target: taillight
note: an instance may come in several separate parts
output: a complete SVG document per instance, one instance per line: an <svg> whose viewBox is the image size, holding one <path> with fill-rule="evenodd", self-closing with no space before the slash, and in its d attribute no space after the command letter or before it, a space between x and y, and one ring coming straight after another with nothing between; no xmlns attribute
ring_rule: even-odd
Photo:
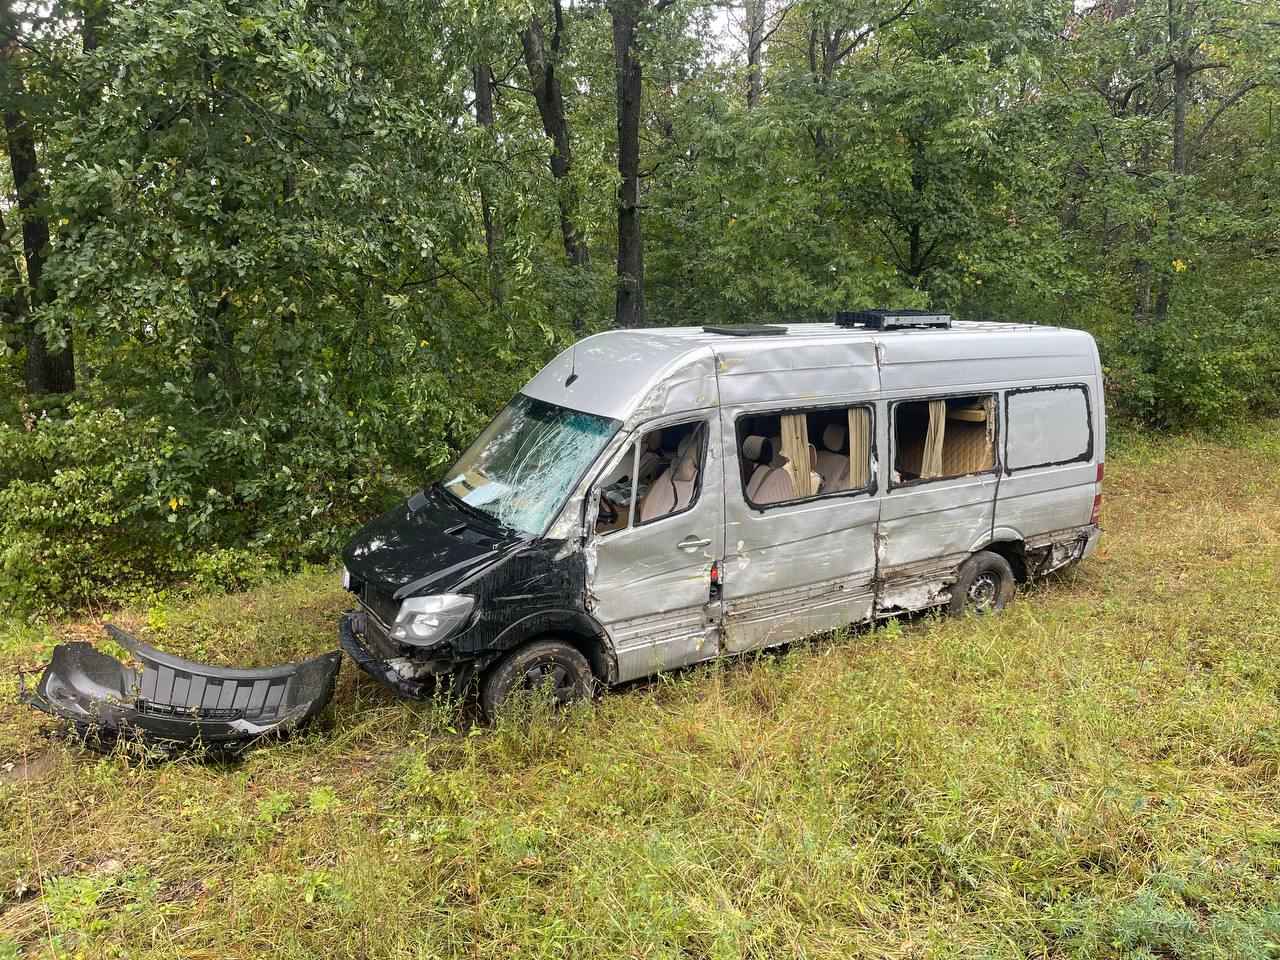
<svg viewBox="0 0 1280 960"><path fill-rule="evenodd" d="M712 565L710 572L710 583L714 586L719 586L721 582L721 578L719 562L715 561Z"/></svg>
<svg viewBox="0 0 1280 960"><path fill-rule="evenodd" d="M1093 502L1090 524L1097 525L1100 523L1100 514L1102 502L1102 494L1101 487L1104 475L1104 464L1100 462L1097 466L1096 477L1095 496Z"/></svg>

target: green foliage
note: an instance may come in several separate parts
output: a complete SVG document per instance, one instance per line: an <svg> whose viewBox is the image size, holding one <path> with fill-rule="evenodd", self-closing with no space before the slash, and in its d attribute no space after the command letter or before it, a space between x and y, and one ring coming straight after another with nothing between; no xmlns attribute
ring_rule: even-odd
<svg viewBox="0 0 1280 960"><path fill-rule="evenodd" d="M12 155L0 167L0 536L0 603L24 607L77 606L171 586L236 587L331 554L354 523L444 469L481 423L560 347L610 323L617 205L615 77L608 4L543 6L274 0L69 4L17 0L5 6L0 30L23 38L0 69L0 91L35 131L40 203L17 210ZM825 318L835 309L886 304L946 308L960 316L1081 326L1100 339L1113 414L1144 427L1220 429L1280 409L1280 125L1278 0L1110 4L949 0L809 0L763 3L762 94L747 106L744 55L718 4L682 0L642 17L638 50L643 62L642 207L650 324ZM557 180L520 40L532 14L541 20L565 101L573 169ZM78 391L68 398L23 393L31 336L75 345ZM41 291L31 290L22 221L49 225ZM496 80L492 126L476 118L475 65L488 64ZM562 246L562 204L591 258L571 267Z"/></svg>
<svg viewBox="0 0 1280 960"><path fill-rule="evenodd" d="M306 559L329 557L355 523L384 504L394 484L354 418L325 416L306 422L307 430L295 433L297 425L261 420L231 429L155 415L144 418L113 407L92 408L75 402L66 419L42 419L30 431L0 425L0 592L12 606L31 606L55 597L64 607L123 597L138 589L183 581L208 590L243 587L282 567L293 567Z"/></svg>

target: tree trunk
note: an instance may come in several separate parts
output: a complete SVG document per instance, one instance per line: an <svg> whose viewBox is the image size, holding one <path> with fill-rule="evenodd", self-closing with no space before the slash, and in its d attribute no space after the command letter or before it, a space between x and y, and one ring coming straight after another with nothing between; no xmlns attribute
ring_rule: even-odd
<svg viewBox="0 0 1280 960"><path fill-rule="evenodd" d="M1134 228L1134 244L1135 254L1133 264L1135 284L1133 314L1135 322L1142 326L1150 323L1152 316L1152 265L1147 256L1153 233L1148 216L1139 219ZM1144 142L1139 148L1136 172L1144 175L1138 181L1140 190L1146 191L1145 185L1152 168L1151 146Z"/></svg>
<svg viewBox="0 0 1280 960"><path fill-rule="evenodd" d="M1180 222L1181 204L1181 192L1188 165L1186 129L1191 69L1191 64L1182 59L1176 59L1173 66L1173 88L1172 155L1171 170L1173 175L1168 202L1169 219L1168 226L1169 249L1176 254L1181 242ZM1154 304L1154 320L1158 325L1168 318L1173 278L1167 263L1161 272Z"/></svg>
<svg viewBox="0 0 1280 960"><path fill-rule="evenodd" d="M494 302L500 306L505 298L504 274L502 260L503 230L501 222L497 218L487 183L482 178L480 186L480 196L489 270L489 289ZM473 69L474 84L476 93L475 107L478 124L492 135L494 125L493 88L493 76L491 67L486 64L476 64Z"/></svg>
<svg viewBox="0 0 1280 960"><path fill-rule="evenodd" d="M913 197L911 208L913 217L908 226L908 274L913 286L919 289L927 289L926 270L934 245L924 246L923 224L919 218L921 210L925 208L924 201L924 193L928 180L924 141L913 138L911 142L912 152L912 166L911 181Z"/></svg>
<svg viewBox="0 0 1280 960"><path fill-rule="evenodd" d="M642 67L635 44L638 21L639 0L616 0L611 6L612 32L616 71L616 94L619 186L618 203L617 286L615 322L620 329L644 326L645 318L643 249L640 217L639 136L642 85Z"/></svg>
<svg viewBox="0 0 1280 960"><path fill-rule="evenodd" d="M759 102L762 92L762 63L765 8L764 0L746 0L745 9L747 32L747 63L748 69L746 99L746 108L751 109Z"/></svg>
<svg viewBox="0 0 1280 960"><path fill-rule="evenodd" d="M3 208L0 206L0 290L8 290L9 294L0 298L0 345L16 354L23 348L26 311L22 285L22 277L3 217Z"/></svg>
<svg viewBox="0 0 1280 960"><path fill-rule="evenodd" d="M28 287L27 304L33 316L38 307L53 299L43 282L43 272L50 236L46 216L42 209L43 193L33 130L29 119L20 106L24 91L22 64L17 39L17 18L7 2L1 27L5 70L8 76L4 117L13 182L17 195ZM74 358L71 330L63 328L63 344L53 343L30 325L30 314L27 329L26 387L29 394L70 393L75 389Z"/></svg>
<svg viewBox="0 0 1280 960"><path fill-rule="evenodd" d="M86 0L81 8L82 26L82 48L85 53L95 51L99 45L101 28L106 19L108 4L105 0Z"/></svg>
<svg viewBox="0 0 1280 960"><path fill-rule="evenodd" d="M572 161L570 135L558 72L558 57L563 31L563 16L560 0L554 0L555 28L552 36L550 56L547 51L543 25L538 17L532 17L521 36L527 70L546 136L552 145L550 167L557 186L560 223L563 243L567 259L573 266L586 266L590 260L587 246L581 239L575 222L576 194L570 176Z"/></svg>

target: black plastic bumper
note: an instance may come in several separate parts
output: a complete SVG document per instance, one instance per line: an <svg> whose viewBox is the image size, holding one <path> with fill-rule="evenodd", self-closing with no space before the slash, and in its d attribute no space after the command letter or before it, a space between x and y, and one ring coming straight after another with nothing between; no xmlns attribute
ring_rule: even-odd
<svg viewBox="0 0 1280 960"><path fill-rule="evenodd" d="M427 699L437 688L435 678L413 679L404 677L391 667L386 660L374 654L363 642L366 614L360 611L351 611L344 615L340 623L339 632L340 647L363 672L389 687L402 697L413 699Z"/></svg>
<svg viewBox="0 0 1280 960"><path fill-rule="evenodd" d="M344 614L339 627L339 639L341 648L361 670L388 687L401 697L419 700L429 699L442 692L459 699L466 696L482 665L481 661L459 660L437 660L429 662L432 671L419 677L407 677L396 670L392 663L371 648L364 638L367 614L359 609ZM428 667L427 663L420 662L419 666Z"/></svg>
<svg viewBox="0 0 1280 960"><path fill-rule="evenodd" d="M109 624L105 629L140 665L140 670L100 652L88 643L59 644L33 692L22 688L21 698L33 707L73 723L90 743L109 744L119 738L137 736L147 743L170 748L196 745L237 752L268 736L281 736L299 729L318 714L331 699L342 656L338 650L297 664L247 669L221 668L188 661L156 650Z"/></svg>

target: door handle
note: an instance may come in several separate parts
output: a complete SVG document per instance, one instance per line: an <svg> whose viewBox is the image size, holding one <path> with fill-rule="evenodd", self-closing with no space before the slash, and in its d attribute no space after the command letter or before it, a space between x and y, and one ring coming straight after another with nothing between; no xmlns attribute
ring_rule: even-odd
<svg viewBox="0 0 1280 960"><path fill-rule="evenodd" d="M677 544L679 549L689 553L705 548L711 545L711 540L697 537L691 534Z"/></svg>

